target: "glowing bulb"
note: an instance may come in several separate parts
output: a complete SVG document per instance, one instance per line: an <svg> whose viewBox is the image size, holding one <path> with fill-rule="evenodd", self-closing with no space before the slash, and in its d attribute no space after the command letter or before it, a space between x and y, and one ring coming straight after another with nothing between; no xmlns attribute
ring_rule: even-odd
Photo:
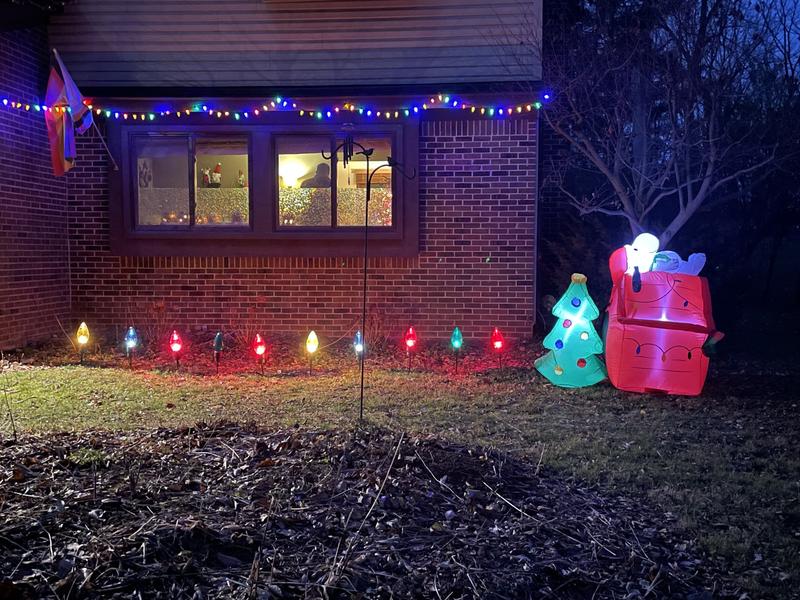
<svg viewBox="0 0 800 600"><path fill-rule="evenodd" d="M87 326L85 322L81 322L81 323L77 331L77 340L78 344L82 347L86 345L89 341L89 331Z"/></svg>
<svg viewBox="0 0 800 600"><path fill-rule="evenodd" d="M417 335L413 327L411 325L405 333L404 338L404 343L407 349L410 350L414 348L417 344L418 340Z"/></svg>
<svg viewBox="0 0 800 600"><path fill-rule="evenodd" d="M353 345L356 354L360 356L364 351L364 343L362 334L360 330L358 330L355 335Z"/></svg>
<svg viewBox="0 0 800 600"><path fill-rule="evenodd" d="M182 350L183 344L180 336L176 330L173 330L169 340L169 346L174 355L178 353Z"/></svg>
<svg viewBox="0 0 800 600"><path fill-rule="evenodd" d="M138 339L138 335L134 327L129 327L126 334L125 339L125 346L128 351L135 349L138 345L139 341Z"/></svg>
<svg viewBox="0 0 800 600"><path fill-rule="evenodd" d="M492 333L490 341L493 349L497 351L501 351L504 347L505 341L503 337L498 328L495 327Z"/></svg>
<svg viewBox="0 0 800 600"><path fill-rule="evenodd" d="M262 357L266 352L266 343L260 334L256 333L255 337L252 343L252 347L253 351L258 357Z"/></svg>
<svg viewBox="0 0 800 600"><path fill-rule="evenodd" d="M463 344L463 337L461 332L459 328L455 327L452 333L450 342L453 349L457 351L460 350Z"/></svg>
<svg viewBox="0 0 800 600"><path fill-rule="evenodd" d="M306 341L306 349L309 354L314 354L317 350L319 346L319 341L316 333L312 330L309 334Z"/></svg>

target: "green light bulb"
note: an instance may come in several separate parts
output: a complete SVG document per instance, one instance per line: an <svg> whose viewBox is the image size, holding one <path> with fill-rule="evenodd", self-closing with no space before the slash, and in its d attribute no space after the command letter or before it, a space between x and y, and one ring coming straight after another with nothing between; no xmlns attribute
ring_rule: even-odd
<svg viewBox="0 0 800 600"><path fill-rule="evenodd" d="M453 349L456 351L460 350L463 344L463 337L461 332L459 328L455 327L452 333L450 342Z"/></svg>

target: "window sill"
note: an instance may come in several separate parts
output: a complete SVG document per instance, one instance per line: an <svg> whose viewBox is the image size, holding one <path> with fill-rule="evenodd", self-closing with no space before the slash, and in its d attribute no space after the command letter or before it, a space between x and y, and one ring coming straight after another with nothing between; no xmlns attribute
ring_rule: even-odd
<svg viewBox="0 0 800 600"><path fill-rule="evenodd" d="M215 232L211 235L188 232L182 236L173 232L136 232L124 237L111 237L111 252L118 256L249 256L258 257L281 256L318 257L345 257L364 256L363 231L328 233L323 238L318 232L291 232L287 234L276 233L267 238L251 232ZM368 247L370 256L385 257L411 257L419 254L418 239L403 239L399 232L379 233L370 231Z"/></svg>

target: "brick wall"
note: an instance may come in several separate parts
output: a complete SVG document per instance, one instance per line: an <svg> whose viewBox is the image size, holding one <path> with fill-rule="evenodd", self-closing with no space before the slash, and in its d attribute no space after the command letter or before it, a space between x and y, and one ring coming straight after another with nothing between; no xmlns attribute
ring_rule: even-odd
<svg viewBox="0 0 800 600"><path fill-rule="evenodd" d="M69 312L66 181L52 176L45 124L41 112L8 109L0 106L0 349L8 349L47 338L59 331L56 319L65 320ZM45 89L48 64L47 36L43 27L0 33L0 97L33 104L40 103Z"/></svg>
<svg viewBox="0 0 800 600"><path fill-rule="evenodd" d="M420 124L420 255L409 259L377 258L370 261L370 305L375 324L383 333L397 335L411 322L427 337L448 338L453 325L457 323L468 337L484 340L496 324L510 339L530 337L534 324L537 151L535 121L529 119L430 121ZM182 328L236 329L244 326L257 327L265 332L304 332L311 328L329 339L346 333L359 319L362 259L352 258L255 258L117 257L109 253L108 192L107 162L96 138L78 139L80 163L69 176L72 301L74 319L121 328L128 323L162 319Z"/></svg>

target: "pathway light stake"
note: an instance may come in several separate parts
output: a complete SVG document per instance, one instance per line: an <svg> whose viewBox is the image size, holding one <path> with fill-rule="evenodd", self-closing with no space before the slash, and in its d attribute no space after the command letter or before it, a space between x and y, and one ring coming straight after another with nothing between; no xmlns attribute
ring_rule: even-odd
<svg viewBox="0 0 800 600"><path fill-rule="evenodd" d="M126 353L128 360L129 364L129 368L132 368L132 360L133 354L138 346L139 342L138 335L134 327L128 327L124 341Z"/></svg>
<svg viewBox="0 0 800 600"><path fill-rule="evenodd" d="M365 194L364 243L364 254L363 273L361 330L364 341L367 336L366 324L367 302L368 260L369 220L369 206L371 194L371 189L373 176L381 169L386 167L398 172L407 179L414 179L416 175L416 168L408 175L404 170L402 164L389 156L386 162L370 170L370 158L374 152L374 148L366 148L359 143L354 141L352 133L353 125L349 123L344 125L345 139L330 155L323 151L322 156L327 160L332 160L341 150L342 154L342 163L345 168L355 154L364 155L367 176ZM364 392L365 358L362 352L360 367L359 419L363 421L364 405Z"/></svg>

